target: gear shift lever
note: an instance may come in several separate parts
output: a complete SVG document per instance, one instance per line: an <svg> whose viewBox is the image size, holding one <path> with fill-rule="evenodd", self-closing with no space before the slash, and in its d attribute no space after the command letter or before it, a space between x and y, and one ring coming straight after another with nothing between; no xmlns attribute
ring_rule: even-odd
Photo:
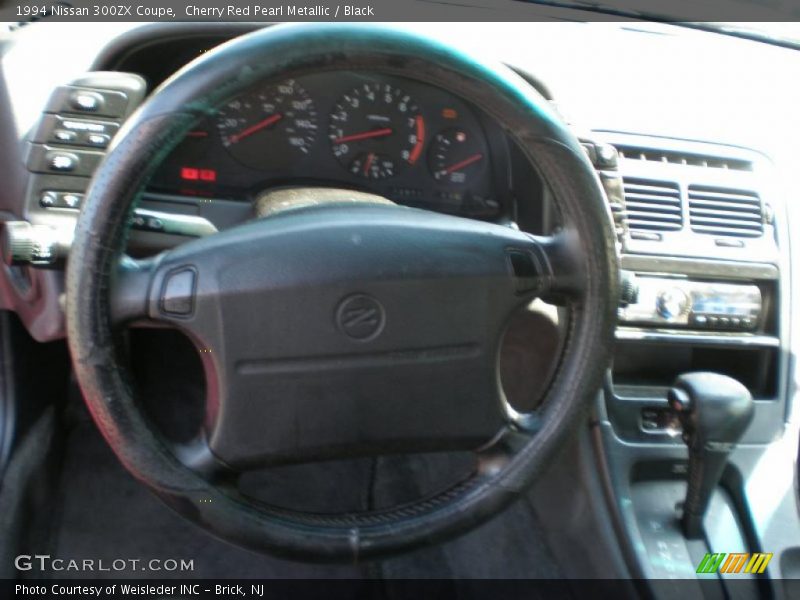
<svg viewBox="0 0 800 600"><path fill-rule="evenodd" d="M727 376L710 372L697 372L680 375L668 393L669 404L677 413L683 429L683 438L689 449L688 485L682 522L685 535L692 540L703 536L703 519L713 493L722 475L728 456L752 420L754 408L751 394L741 383Z"/></svg>

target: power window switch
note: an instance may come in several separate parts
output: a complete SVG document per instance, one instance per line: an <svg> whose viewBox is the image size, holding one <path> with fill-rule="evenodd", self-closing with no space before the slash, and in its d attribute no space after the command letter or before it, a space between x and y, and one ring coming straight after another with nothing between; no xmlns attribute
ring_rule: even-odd
<svg viewBox="0 0 800 600"><path fill-rule="evenodd" d="M77 138L77 133L74 131L63 129L58 129L53 132L53 140L57 142L66 143L70 143L74 142Z"/></svg>
<svg viewBox="0 0 800 600"><path fill-rule="evenodd" d="M47 156L47 165L49 170L59 172L72 172L78 167L79 159L75 154L63 152L50 152Z"/></svg>
<svg viewBox="0 0 800 600"><path fill-rule="evenodd" d="M102 95L96 92L82 90L73 92L70 96L69 101L70 105L74 110L82 112L96 112L102 108L104 103Z"/></svg>
<svg viewBox="0 0 800 600"><path fill-rule="evenodd" d="M65 208L79 209L82 201L83 195L75 193L63 193L61 196L61 202Z"/></svg>
<svg viewBox="0 0 800 600"><path fill-rule="evenodd" d="M89 133L86 137L86 144L98 148L106 148L108 145L111 139L109 135L97 133Z"/></svg>
<svg viewBox="0 0 800 600"><path fill-rule="evenodd" d="M58 201L58 193L51 191L46 191L41 195L40 200L40 206L43 208L53 208L57 207Z"/></svg>
<svg viewBox="0 0 800 600"><path fill-rule="evenodd" d="M84 195L78 192L68 192L48 190L42 193L40 197L39 204L42 208L51 208L72 209L76 210L80 209Z"/></svg>

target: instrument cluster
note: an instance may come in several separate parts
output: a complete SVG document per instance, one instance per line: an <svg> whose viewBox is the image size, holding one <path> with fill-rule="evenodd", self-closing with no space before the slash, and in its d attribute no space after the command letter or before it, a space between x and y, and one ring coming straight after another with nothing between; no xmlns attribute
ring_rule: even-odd
<svg viewBox="0 0 800 600"><path fill-rule="evenodd" d="M490 120L462 100L435 87L406 79L350 71L313 74L280 82L262 84L224 104L215 115L194 127L166 160L151 181L150 190L162 193L250 201L269 188L294 185L313 185L345 187L379 194L398 203L481 219L499 219L508 211L510 180L507 139Z"/></svg>

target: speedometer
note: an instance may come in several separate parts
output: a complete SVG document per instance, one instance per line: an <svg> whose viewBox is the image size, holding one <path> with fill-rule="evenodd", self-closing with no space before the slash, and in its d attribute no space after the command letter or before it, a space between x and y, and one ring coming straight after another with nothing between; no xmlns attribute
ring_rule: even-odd
<svg viewBox="0 0 800 600"><path fill-rule="evenodd" d="M258 89L230 101L219 111L216 122L223 144L234 158L248 166L259 169L266 169L284 166L309 153L317 132L317 114L312 99L295 80L288 80L278 84Z"/></svg>
<svg viewBox="0 0 800 600"><path fill-rule="evenodd" d="M389 84L373 82L364 84L343 95L335 105L330 117L329 135L333 154L344 167L354 175L370 179L381 179L393 176L406 166L415 164L420 159L425 139L425 122L412 98L400 89Z"/></svg>

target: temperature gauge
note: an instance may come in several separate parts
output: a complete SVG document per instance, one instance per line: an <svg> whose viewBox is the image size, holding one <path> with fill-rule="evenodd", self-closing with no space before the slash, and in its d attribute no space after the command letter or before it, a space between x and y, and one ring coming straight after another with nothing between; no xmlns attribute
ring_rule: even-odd
<svg viewBox="0 0 800 600"><path fill-rule="evenodd" d="M480 138L465 130L453 128L442 131L435 136L429 152L429 167L433 176L436 180L449 185L466 185L484 170L486 163L486 151Z"/></svg>

